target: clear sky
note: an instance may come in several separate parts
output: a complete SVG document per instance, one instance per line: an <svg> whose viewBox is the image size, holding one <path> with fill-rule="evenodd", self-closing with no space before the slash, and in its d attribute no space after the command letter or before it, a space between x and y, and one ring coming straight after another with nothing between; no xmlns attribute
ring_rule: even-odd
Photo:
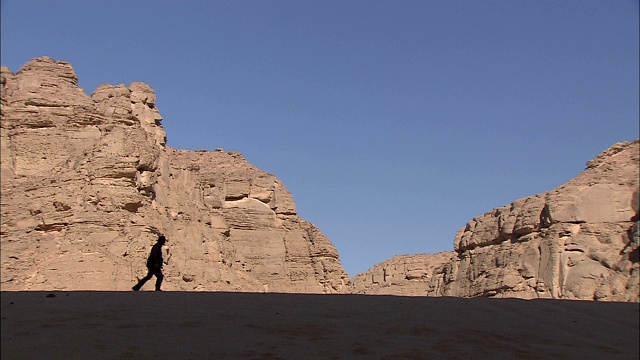
<svg viewBox="0 0 640 360"><path fill-rule="evenodd" d="M1 0L1 62L16 73L29 59L46 55L72 63L82 87L90 95L100 83L125 84L141 80L156 90L157 103L171 148L237 150L259 169L276 174L293 194L300 216L318 226L337 248L343 265L351 277L394 255L451 251L456 231L474 217L515 200L557 187L584 170L586 162L616 142L635 140L639 135L639 6L637 0L544 0L466 1L462 0L326 1L57 1Z"/></svg>

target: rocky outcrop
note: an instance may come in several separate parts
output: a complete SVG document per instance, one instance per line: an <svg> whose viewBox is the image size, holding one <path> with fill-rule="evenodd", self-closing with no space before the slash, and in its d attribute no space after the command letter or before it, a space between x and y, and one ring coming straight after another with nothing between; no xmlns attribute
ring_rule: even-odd
<svg viewBox="0 0 640 360"><path fill-rule="evenodd" d="M521 199L471 220L455 236L453 252L430 255L426 254L394 257L355 277L352 282L352 290L358 293L418 295L427 296L549 298L637 302L639 298L638 229L639 140L630 143L618 143L591 160L583 172L567 183L549 192Z"/></svg>
<svg viewBox="0 0 640 360"><path fill-rule="evenodd" d="M292 196L276 176L257 169L236 152L179 150L168 147L153 89L141 82L124 85L100 85L90 97L78 85L78 79L70 64L45 57L30 61L16 75L4 66L1 70L0 125L1 163L0 284L3 290L127 290L146 272L145 259L158 234L167 235L171 257L165 269L167 290L206 290L330 293L344 292L428 296L550 298L638 302L639 290L638 179L639 141L616 144L588 163L586 171L553 191L525 198L472 219L454 238L454 252L396 256L349 280L330 241L313 225L298 217Z"/></svg>
<svg viewBox="0 0 640 360"><path fill-rule="evenodd" d="M170 260L165 270L167 290L213 290L329 293L347 291L348 278L330 241L313 225L297 216L294 201L282 182L274 176L252 166L238 152L177 150L166 146L166 135L162 127L154 92L147 84L135 82L128 85L100 85L90 97L77 84L77 77L70 64L45 57L30 61L17 74L2 66L1 127L1 244L1 290L127 290L146 273L145 259L158 234L165 234L169 240Z"/></svg>

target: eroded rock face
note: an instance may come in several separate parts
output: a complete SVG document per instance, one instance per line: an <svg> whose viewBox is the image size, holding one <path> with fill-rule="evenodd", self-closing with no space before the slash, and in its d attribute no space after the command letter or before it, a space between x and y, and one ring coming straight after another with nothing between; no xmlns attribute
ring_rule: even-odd
<svg viewBox="0 0 640 360"><path fill-rule="evenodd" d="M475 218L456 233L453 252L396 256L355 277L350 284L332 244L316 227L298 217L292 196L276 177L252 166L238 152L177 150L168 147L153 89L143 83L98 86L90 98L77 84L77 76L69 63L44 57L29 62L17 74L2 66L0 107L1 181L1 285L3 290L128 290L145 272L145 258L160 232L168 237L171 256L165 270L167 290L213 290L331 293L342 292L433 296L551 298L638 302L639 267L638 262L638 141L616 144L588 163L586 170L564 185L549 192L524 198Z"/></svg>
<svg viewBox="0 0 640 360"><path fill-rule="evenodd" d="M396 257L377 265L367 272L356 276L352 282L353 291L359 293L389 293L430 296L548 298L638 302L639 298L638 231L638 217L639 139L631 143L617 143L587 164L587 169L567 183L549 192L517 200L511 204L491 211L470 221L454 238L454 252L431 255L417 255Z"/></svg>
<svg viewBox="0 0 640 360"><path fill-rule="evenodd" d="M171 257L165 269L165 289L331 293L347 291L348 278L330 241L313 225L298 217L291 194L277 178L254 167L237 152L176 150L166 146L166 135L160 124L162 119L155 105L155 93L147 84L135 82L128 85L100 85L90 97L77 85L77 77L70 64L45 57L30 61L17 74L2 66L1 131L1 198L2 290L127 290L146 273L145 262L149 249L160 233L167 235Z"/></svg>

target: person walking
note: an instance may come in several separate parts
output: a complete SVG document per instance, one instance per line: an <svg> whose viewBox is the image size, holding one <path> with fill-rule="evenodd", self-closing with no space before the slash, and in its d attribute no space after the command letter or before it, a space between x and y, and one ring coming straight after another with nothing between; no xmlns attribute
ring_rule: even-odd
<svg viewBox="0 0 640 360"><path fill-rule="evenodd" d="M161 285L164 277L162 271L163 263L164 265L163 259L162 248L165 243L167 243L167 238L163 235L159 235L157 242L153 246L150 252L150 254L147 260L147 266L148 272L146 276L139 281L136 285L132 287L132 290L137 291L149 280L154 276L156 277L155 291L161 291Z"/></svg>

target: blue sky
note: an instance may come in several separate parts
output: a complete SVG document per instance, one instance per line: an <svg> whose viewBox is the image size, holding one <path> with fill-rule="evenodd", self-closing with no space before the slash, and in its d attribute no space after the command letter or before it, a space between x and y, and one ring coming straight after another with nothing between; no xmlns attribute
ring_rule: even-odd
<svg viewBox="0 0 640 360"><path fill-rule="evenodd" d="M141 80L154 88L170 146L181 149L236 150L259 169L276 174L293 194L300 216L318 226L337 248L343 265L351 277L394 255L451 251L456 231L474 217L523 197L546 191L563 184L585 168L585 163L615 142L633 140L639 136L638 1L612 0L408 1L61 1L1 0L1 63L16 73L29 59L46 55L72 64L86 93L92 93L100 83L125 84Z"/></svg>

